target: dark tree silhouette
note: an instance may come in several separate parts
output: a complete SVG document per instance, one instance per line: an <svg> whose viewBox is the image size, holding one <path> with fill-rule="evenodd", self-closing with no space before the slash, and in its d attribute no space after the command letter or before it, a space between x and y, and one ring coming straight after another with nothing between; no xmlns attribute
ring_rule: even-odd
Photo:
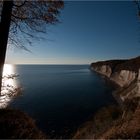
<svg viewBox="0 0 140 140"><path fill-rule="evenodd" d="M6 0L2 0L4 1L0 1L0 11L1 15L0 16L0 90L1 92L2 76L3 68L5 60L7 45L9 43L11 44L29 51L24 45L24 42L31 43L31 38L39 38L37 32L44 33L46 32L46 24L54 24L59 21L58 20L58 16L64 4L62 0L37 0L33 1L27 0L19 0L21 1L13 0L8 1Z"/></svg>

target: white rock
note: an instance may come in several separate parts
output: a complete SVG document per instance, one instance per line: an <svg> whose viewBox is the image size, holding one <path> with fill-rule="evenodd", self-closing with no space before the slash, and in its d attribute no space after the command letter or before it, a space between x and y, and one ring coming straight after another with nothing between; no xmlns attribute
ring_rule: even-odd
<svg viewBox="0 0 140 140"><path fill-rule="evenodd" d="M140 68L138 72L139 73L133 72L135 71L123 70L119 71L112 74L112 70L111 70L110 66L106 65L101 65L103 66L98 66L93 68L93 70L97 72L110 78L110 80L114 81L116 83L122 87L125 87L123 91L123 93L120 93L120 97L123 102L126 98L140 97Z"/></svg>
<svg viewBox="0 0 140 140"><path fill-rule="evenodd" d="M112 80L121 86L121 87L129 85L136 77L136 73L132 71L126 70L122 70L119 72L114 73L111 77L111 81Z"/></svg>

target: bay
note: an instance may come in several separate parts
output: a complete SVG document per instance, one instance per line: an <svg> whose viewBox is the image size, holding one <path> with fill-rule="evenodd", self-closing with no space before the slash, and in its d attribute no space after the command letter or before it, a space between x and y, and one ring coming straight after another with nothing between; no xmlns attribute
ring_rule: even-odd
<svg viewBox="0 0 140 140"><path fill-rule="evenodd" d="M115 104L116 102L111 93L115 88L109 84L101 77L94 72L89 70L89 65L14 65L15 73L19 75L17 83L23 88L22 95L17 97L10 103L10 107L19 109L25 112L30 116L36 121L38 127L51 138L69 138L76 129L98 110L102 107L112 104Z"/></svg>

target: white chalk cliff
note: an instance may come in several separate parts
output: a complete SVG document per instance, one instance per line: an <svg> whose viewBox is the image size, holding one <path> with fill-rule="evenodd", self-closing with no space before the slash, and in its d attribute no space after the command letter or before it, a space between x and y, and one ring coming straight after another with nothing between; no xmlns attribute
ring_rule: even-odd
<svg viewBox="0 0 140 140"><path fill-rule="evenodd" d="M123 102L125 99L130 99L136 97L140 97L140 68L138 74L138 75L134 81L132 82L127 86L121 89L123 90L119 92L119 94Z"/></svg>
<svg viewBox="0 0 140 140"><path fill-rule="evenodd" d="M119 92L118 93L122 101L123 101L128 98L140 97L140 57L138 57L133 59L121 61L118 60L102 61L94 63L91 64L91 70L92 70L98 73L107 77L112 81L116 83L116 84L120 86Z"/></svg>

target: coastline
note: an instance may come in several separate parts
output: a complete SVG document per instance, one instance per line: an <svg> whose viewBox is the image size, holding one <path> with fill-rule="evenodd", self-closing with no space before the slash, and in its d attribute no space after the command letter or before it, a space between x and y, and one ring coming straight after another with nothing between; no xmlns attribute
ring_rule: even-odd
<svg viewBox="0 0 140 140"><path fill-rule="evenodd" d="M122 107L123 102L126 100L132 99L135 98L140 97L140 56L138 56L138 57L130 59L124 60L112 60L102 61L91 63L90 67L91 71L93 71L97 73L102 76L103 74L104 79L107 79L112 82L110 83L115 83L117 86L115 93L114 91L113 94L114 97Z"/></svg>
<svg viewBox="0 0 140 140"><path fill-rule="evenodd" d="M117 89L116 91L112 92L112 94L114 98L117 102L119 106L123 108L123 102L120 97L116 94L118 91Z"/></svg>
<svg viewBox="0 0 140 140"><path fill-rule="evenodd" d="M130 60L131 61L130 65L134 60L134 63L138 64L137 67L136 67L129 65L129 60L124 61L120 61L122 62L120 63L125 62L125 64L122 64L115 69L116 66L115 63L121 62L117 60L109 61L104 61L100 62L92 63L90 67L90 70L98 75L111 84L111 86L115 86L115 90L112 93L113 98L116 100L117 104L115 105L104 106L104 107L100 109L87 121L78 129L73 138L80 139L122 139L139 138L140 126L139 122L140 106L140 68L139 70L140 62L140 56L139 58L134 59ZM130 66L129 69L125 67L127 62L127 66ZM134 75L135 72L135 77Z"/></svg>
<svg viewBox="0 0 140 140"><path fill-rule="evenodd" d="M112 80L107 76L92 69L89 69L93 72L94 72L101 77L106 81L110 83L109 84L115 88L115 89L112 93L112 95L118 104L119 106L123 107L123 101L122 101L120 96L116 94L118 93L120 89L123 89L119 86L121 85L119 85L114 81Z"/></svg>

